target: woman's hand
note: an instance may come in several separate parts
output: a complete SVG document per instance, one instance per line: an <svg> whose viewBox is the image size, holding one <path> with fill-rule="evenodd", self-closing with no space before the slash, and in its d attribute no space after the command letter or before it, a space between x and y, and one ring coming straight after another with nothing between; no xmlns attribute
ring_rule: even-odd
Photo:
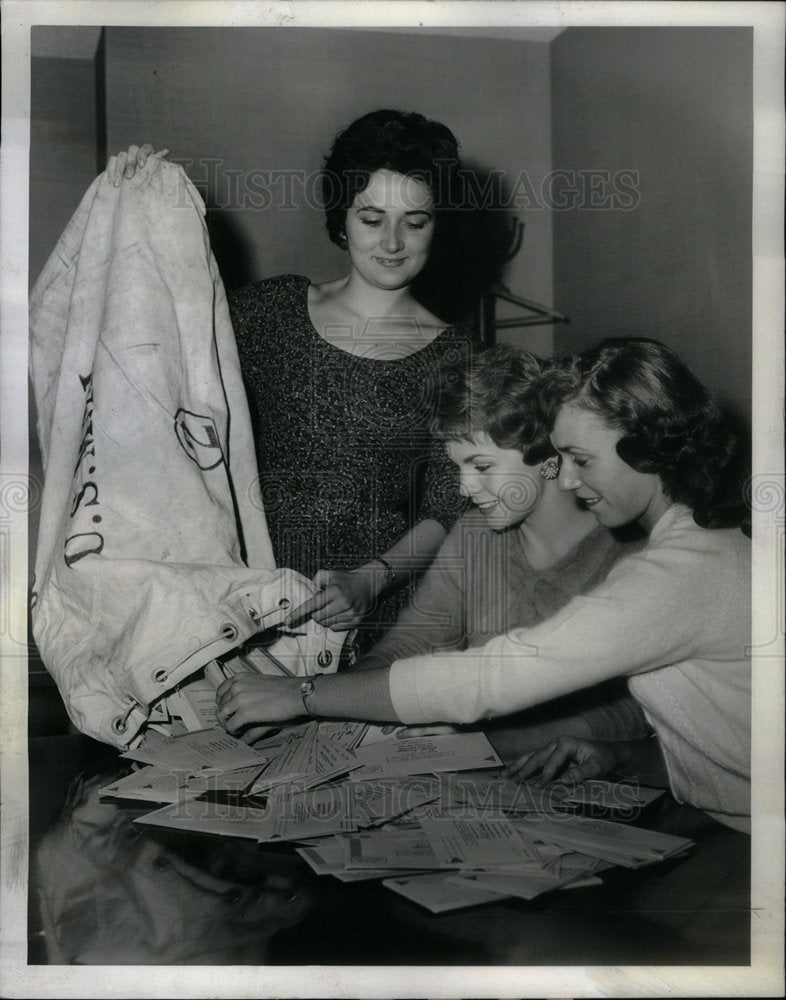
<svg viewBox="0 0 786 1000"><path fill-rule="evenodd" d="M346 631L355 627L371 610L378 592L381 574L362 568L354 571L318 570L312 581L319 589L315 595L297 609L297 618L290 618L288 624L305 621L309 618L335 631Z"/></svg>
<svg viewBox="0 0 786 1000"><path fill-rule="evenodd" d="M143 168L150 155L164 157L169 154L169 149L162 149L156 152L152 144L146 143L140 147L134 144L130 145L127 151L123 150L108 160L106 171L108 180L114 186L119 186L123 178L129 179L133 177L137 168Z"/></svg>
<svg viewBox="0 0 786 1000"><path fill-rule="evenodd" d="M540 788L558 778L567 783L574 783L603 776L613 771L619 760L614 743L607 743L570 736L560 736L536 751L524 755L507 767L504 772L507 777L520 781L528 780Z"/></svg>
<svg viewBox="0 0 786 1000"><path fill-rule="evenodd" d="M217 719L227 732L250 742L262 735L264 724L285 722L304 714L304 709L300 692L302 679L266 676L258 674L242 673L225 680L216 691Z"/></svg>

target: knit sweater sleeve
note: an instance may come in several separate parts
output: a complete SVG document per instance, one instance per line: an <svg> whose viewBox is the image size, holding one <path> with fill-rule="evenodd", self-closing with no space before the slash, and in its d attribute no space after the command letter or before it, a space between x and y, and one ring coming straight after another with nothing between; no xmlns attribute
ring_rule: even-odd
<svg viewBox="0 0 786 1000"><path fill-rule="evenodd" d="M647 548L618 562L605 582L584 596L576 597L554 617L532 629L516 629L493 639L480 649L430 657L418 656L391 665L390 696L402 722L470 722L519 710L622 674L635 674L698 656L742 659L748 636L729 634L729 621L739 621L730 604L749 589L749 580L727 578L734 564L704 536L716 534L702 529L684 531L671 518L654 533Z"/></svg>
<svg viewBox="0 0 786 1000"><path fill-rule="evenodd" d="M385 633L369 654L379 661L378 665L388 665L396 661L422 653L463 645L464 623L462 584L463 558L461 548L461 522L448 535L431 565L424 575L417 589L411 605L402 610L395 625Z"/></svg>
<svg viewBox="0 0 786 1000"><path fill-rule="evenodd" d="M605 741L616 741L640 739L651 735L653 730L636 698L628 692L624 680L619 679L593 687L582 694L583 704L581 713L590 729L593 739Z"/></svg>

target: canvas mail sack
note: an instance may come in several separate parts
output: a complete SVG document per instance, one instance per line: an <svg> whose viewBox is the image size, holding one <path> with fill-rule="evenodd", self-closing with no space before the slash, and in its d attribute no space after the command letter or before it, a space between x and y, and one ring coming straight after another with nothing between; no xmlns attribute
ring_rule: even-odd
<svg viewBox="0 0 786 1000"><path fill-rule="evenodd" d="M93 182L47 263L30 297L31 369L45 474L32 599L33 634L43 661L56 680L71 719L81 731L106 742L125 745L137 735L158 699L213 659L231 652L255 633L279 623L314 592L313 584L292 570L276 569L260 495L250 421L224 289L209 244L202 199L180 167L152 155L134 177L115 188L104 173ZM334 669L337 657L304 655L299 635L288 635L271 651L296 674L309 673L309 660L318 669ZM311 621L304 642L311 654L337 637Z"/></svg>

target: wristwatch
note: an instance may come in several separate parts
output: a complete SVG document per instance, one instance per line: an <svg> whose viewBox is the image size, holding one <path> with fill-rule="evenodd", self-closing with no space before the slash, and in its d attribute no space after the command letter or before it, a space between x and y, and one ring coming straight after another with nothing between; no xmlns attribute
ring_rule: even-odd
<svg viewBox="0 0 786 1000"><path fill-rule="evenodd" d="M315 682L313 678L306 678L300 685L300 693L304 708L307 714L312 717L315 717L310 708L307 700L313 695L315 688Z"/></svg>

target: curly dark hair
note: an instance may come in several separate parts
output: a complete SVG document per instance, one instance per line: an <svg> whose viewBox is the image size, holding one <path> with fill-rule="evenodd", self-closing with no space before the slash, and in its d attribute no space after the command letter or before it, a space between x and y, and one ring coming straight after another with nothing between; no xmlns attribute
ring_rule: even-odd
<svg viewBox="0 0 786 1000"><path fill-rule="evenodd" d="M346 245L345 228L346 214L357 195L367 187L371 175L382 168L422 180L428 185L437 210L452 203L451 192L459 162L458 143L450 129L415 112L381 109L362 116L337 135L325 161L322 176L322 194L328 232L331 240L344 249Z"/></svg>
<svg viewBox="0 0 786 1000"><path fill-rule="evenodd" d="M433 435L442 440L470 440L479 433L486 433L499 448L519 450L527 464L534 465L556 454L550 441L547 415L541 407L541 384L553 363L503 343L473 354L467 352L445 360L438 368L434 381L431 427Z"/></svg>
<svg viewBox="0 0 786 1000"><path fill-rule="evenodd" d="M552 372L545 385L541 404L552 427L559 406L569 402L593 412L625 435L615 445L620 458L638 472L658 474L670 500L688 505L697 524L709 528L746 526L749 516L745 501L744 485L748 477L746 456L740 440L707 388L675 353L659 341L641 338L609 338L578 356L564 359Z"/></svg>

